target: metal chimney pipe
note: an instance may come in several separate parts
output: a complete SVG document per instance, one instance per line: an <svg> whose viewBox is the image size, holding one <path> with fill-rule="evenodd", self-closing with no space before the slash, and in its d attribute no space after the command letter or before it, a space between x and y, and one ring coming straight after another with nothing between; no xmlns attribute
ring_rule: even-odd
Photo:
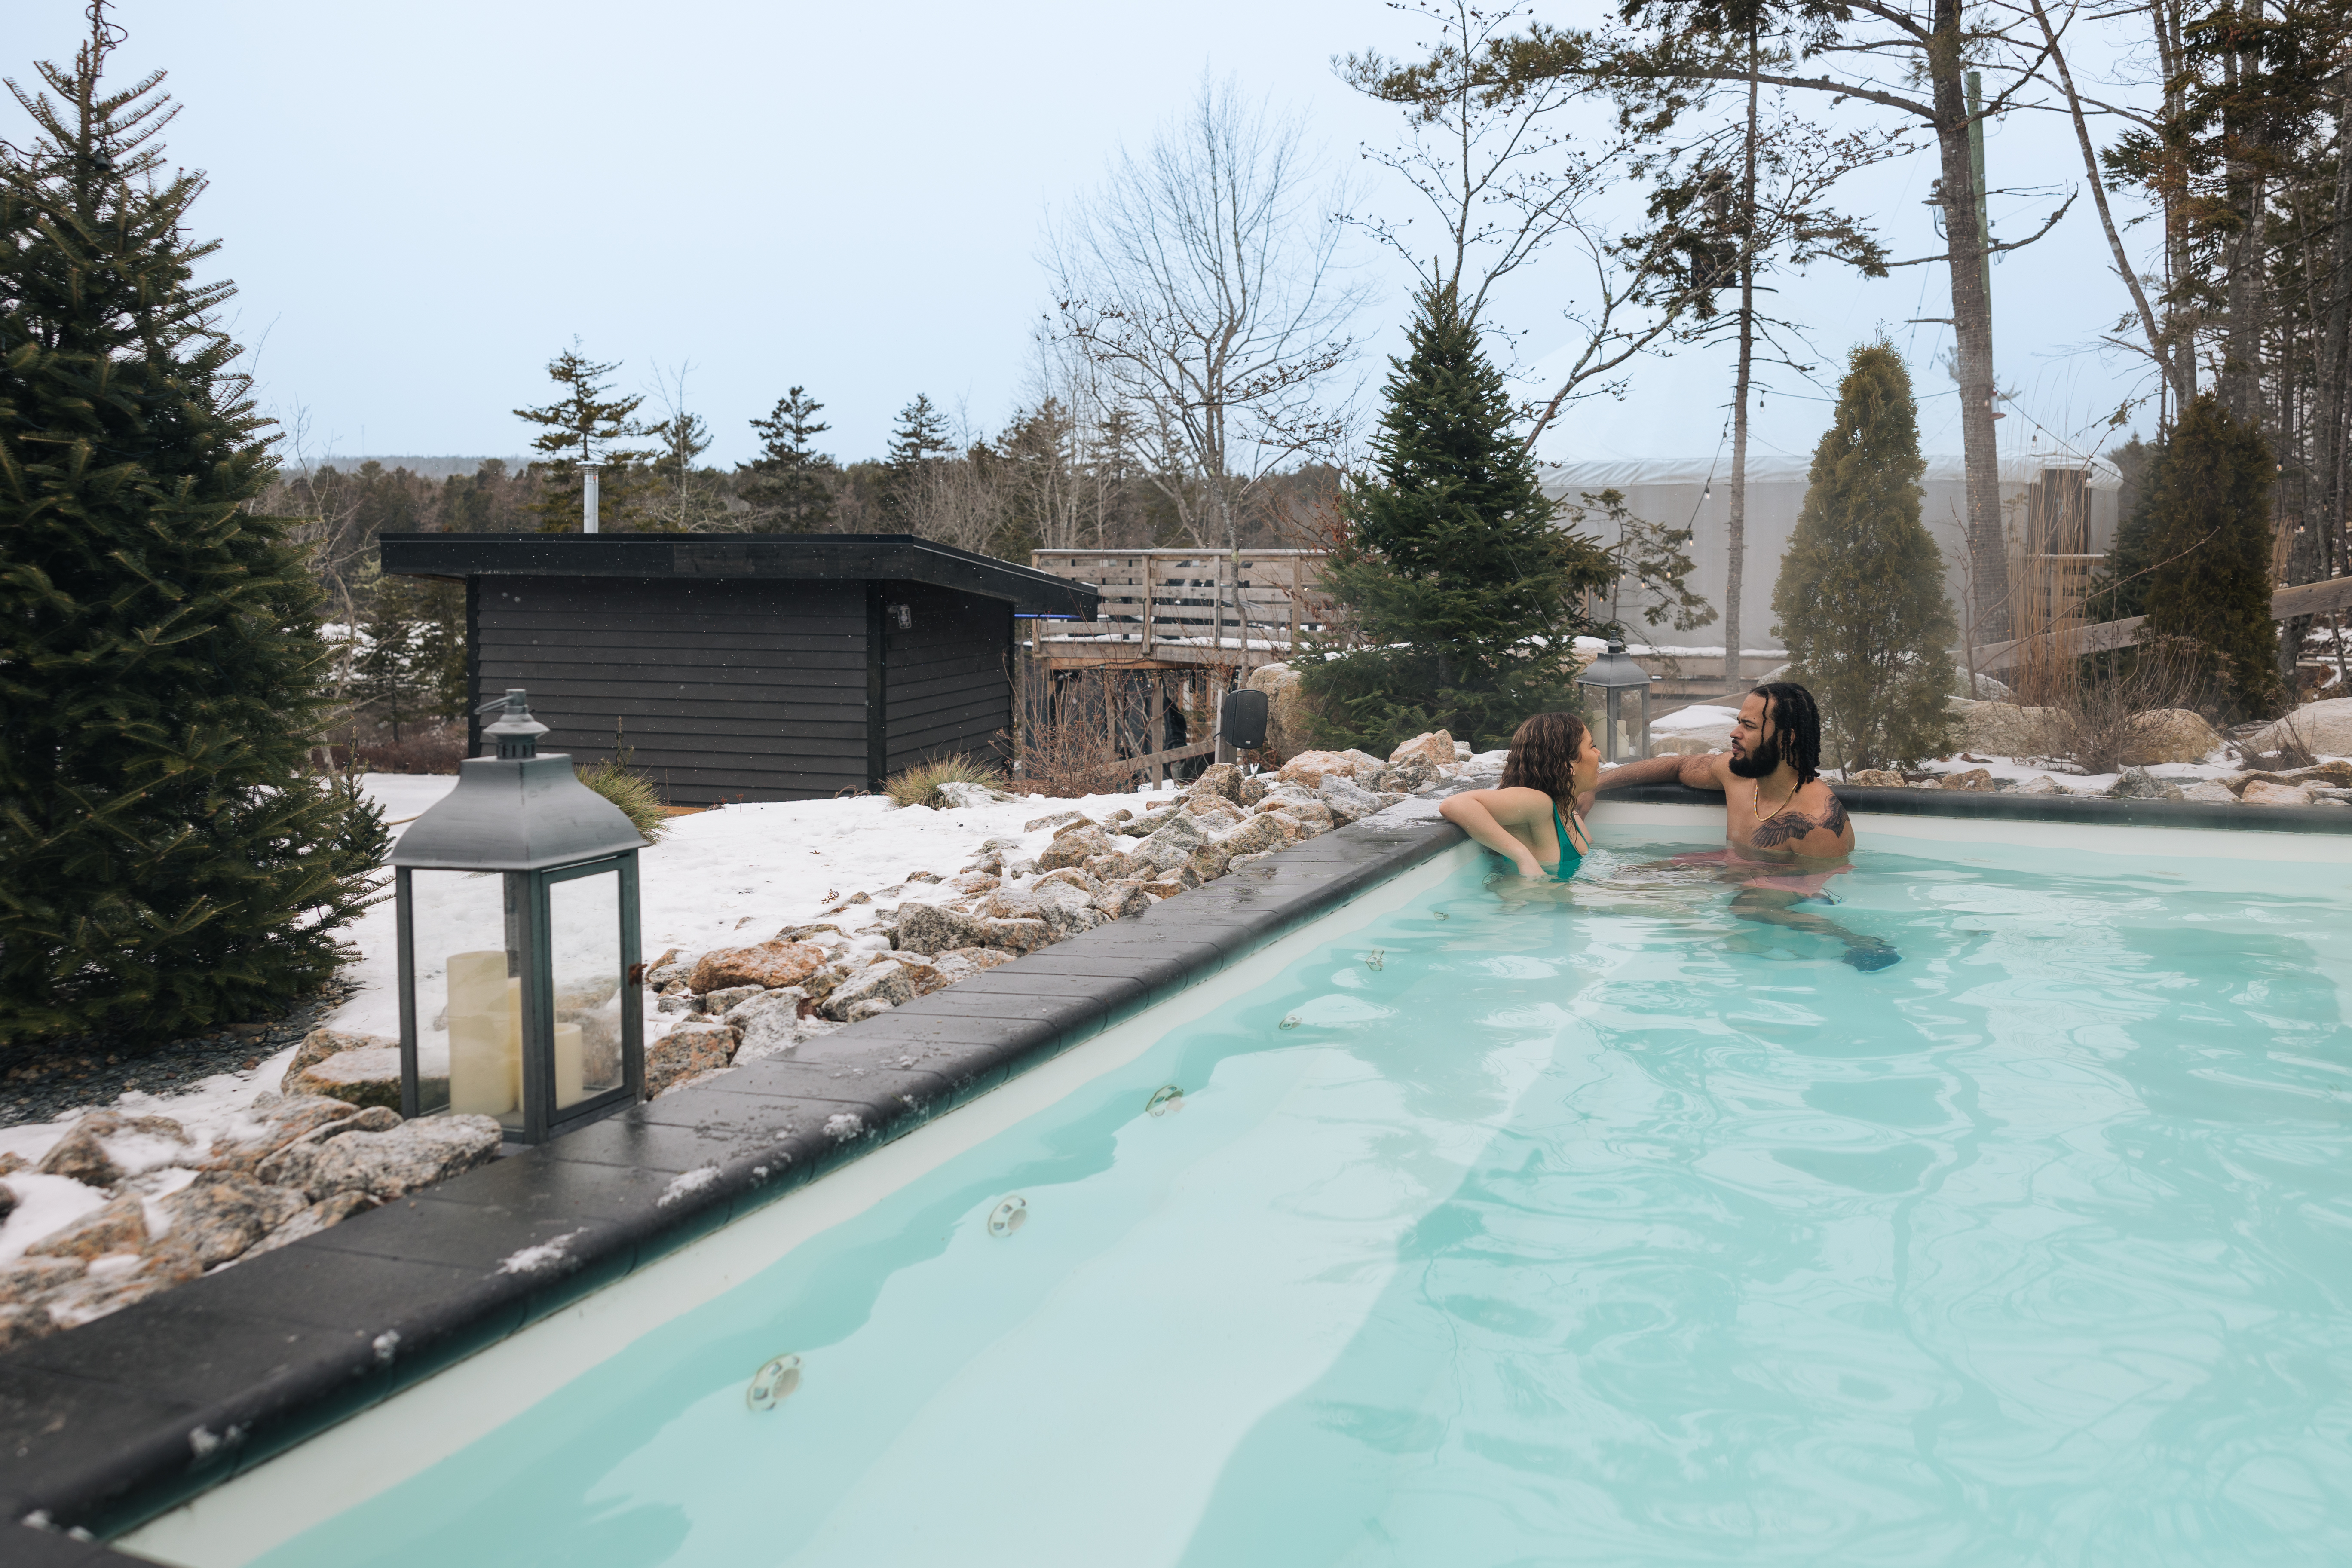
<svg viewBox="0 0 2352 1568"><path fill-rule="evenodd" d="M583 531L588 535L599 532L599 471L595 465L584 465L583 469L584 478L583 500Z"/></svg>

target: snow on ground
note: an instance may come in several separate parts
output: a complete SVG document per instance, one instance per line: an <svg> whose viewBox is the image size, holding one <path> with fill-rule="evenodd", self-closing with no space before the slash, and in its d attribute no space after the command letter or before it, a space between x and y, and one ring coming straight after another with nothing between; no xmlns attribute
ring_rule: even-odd
<svg viewBox="0 0 2352 1568"><path fill-rule="evenodd" d="M666 837L640 854L641 947L649 961L674 947L688 953L766 941L785 926L829 919L848 932L903 898L935 903L956 895L939 884L899 885L915 871L950 877L978 856L982 842L994 837L1018 839L1022 854L1034 855L1052 843L1053 827L1024 834L1025 822L1076 809L1099 818L1122 806L1139 811L1150 795L1130 792L1067 799L1020 795L1010 802L947 810L897 806L880 795L791 803L734 805L672 818ZM326 1022L330 1027L389 1037L397 1035L394 905L387 901L367 911L350 931L362 956L345 974L360 983L361 990ZM364 784L392 820L423 811L456 784L453 777L369 774ZM860 891L875 900L831 917L824 912ZM649 1037L677 1020L654 1013L647 996Z"/></svg>
<svg viewBox="0 0 2352 1568"><path fill-rule="evenodd" d="M194 1149L255 1135L260 1124L250 1113L258 1094L276 1090L295 1049L290 1047L264 1060L255 1071L214 1075L189 1090L163 1096L128 1090L110 1107L127 1119L161 1115L180 1122ZM70 1178L18 1171L4 1178L19 1201L0 1229L0 1266L14 1260L33 1242L110 1202L110 1194ZM167 1159L185 1156L186 1148L156 1136L108 1135L108 1152L126 1173L136 1178L153 1169L154 1175L140 1182L152 1233L163 1233L168 1221L156 1201L194 1178L191 1170L156 1170ZM30 1163L38 1162L86 1112L78 1110L50 1122L23 1124L0 1131L0 1155L16 1154Z"/></svg>
<svg viewBox="0 0 2352 1568"><path fill-rule="evenodd" d="M950 876L976 857L984 839L1011 837L1031 856L1050 845L1054 828L1024 833L1025 822L1074 808L1099 817L1121 806L1140 811L1150 795L1129 793L1067 799L1024 796L1008 803L944 811L893 805L882 796L726 807L674 818L666 838L641 855L642 935L648 959L674 947L691 952L767 940L782 926L814 921L843 899L862 891L875 898L831 918L848 931L901 900L898 885L912 871ZM270 1056L251 1072L215 1075L190 1090L163 1096L126 1091L110 1107L125 1117L166 1116L183 1124L196 1149L252 1134L255 1097L278 1089L293 1049ZM362 955L346 974L361 983L361 990L325 1022L327 1026L396 1037L394 907L388 900L367 911L346 933ZM0 1264L18 1257L27 1244L108 1202L107 1194L70 1179L25 1172L5 1178L20 1203L0 1230ZM363 786L383 809L395 834L456 786L452 775L368 774ZM0 1129L0 1152L37 1163L85 1112L78 1110L56 1121ZM955 895L942 885L918 883L902 889L905 897L937 902ZM654 1013L648 997L648 1038L677 1020ZM150 1197L151 1216L162 1225L152 1202L170 1189L161 1181ZM119 1159L128 1145L110 1137Z"/></svg>
<svg viewBox="0 0 2352 1568"><path fill-rule="evenodd" d="M1710 733L1726 744L1738 712L1738 708L1698 703L1653 719L1649 727L1654 733L1682 735L1696 733L1704 737Z"/></svg>

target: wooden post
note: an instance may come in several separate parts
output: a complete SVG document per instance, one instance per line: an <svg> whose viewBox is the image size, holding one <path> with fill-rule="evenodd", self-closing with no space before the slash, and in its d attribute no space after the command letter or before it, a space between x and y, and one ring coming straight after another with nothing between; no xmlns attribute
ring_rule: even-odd
<svg viewBox="0 0 2352 1568"><path fill-rule="evenodd" d="M1156 563L1153 553L1147 551L1141 556L1144 593L1140 656L1146 659L1153 658L1152 645L1154 637L1154 613Z"/></svg>
<svg viewBox="0 0 2352 1568"><path fill-rule="evenodd" d="M1294 656L1297 653L1300 632L1301 614L1300 606L1304 592L1304 554L1293 556L1293 580L1289 618L1288 656Z"/></svg>
<svg viewBox="0 0 2352 1568"><path fill-rule="evenodd" d="M1166 749L1165 731L1165 710L1166 704L1165 674L1156 672L1150 677L1149 751L1155 754ZM1155 789L1165 780L1168 764L1163 761L1152 763L1149 781Z"/></svg>
<svg viewBox="0 0 2352 1568"><path fill-rule="evenodd" d="M1222 719L1224 694L1232 686L1227 667L1220 665L1209 667L1214 673L1207 685L1212 707L1212 721L1215 744L1213 761L1218 763L1232 763L1235 759L1235 752L1223 729Z"/></svg>

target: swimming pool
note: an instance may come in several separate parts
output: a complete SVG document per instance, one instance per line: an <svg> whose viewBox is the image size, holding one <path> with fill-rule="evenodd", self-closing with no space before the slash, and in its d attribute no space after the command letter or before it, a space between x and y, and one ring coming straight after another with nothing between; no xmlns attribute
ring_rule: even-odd
<svg viewBox="0 0 2352 1568"><path fill-rule="evenodd" d="M1500 897L1473 851L1454 852L1165 1006L137 1531L120 1545L191 1564L753 1563L2281 1563L2337 1561L2352 1542L2352 1281L2345 868L2219 835L2122 834L2098 854L2015 826L2000 843L1936 826L1874 836L1821 913L1904 954L1893 968L1858 973L1832 935L1742 921L1706 869L1673 861L1693 840L1664 821L1609 826L1569 902ZM798 1385L755 1409L754 1383L789 1355Z"/></svg>

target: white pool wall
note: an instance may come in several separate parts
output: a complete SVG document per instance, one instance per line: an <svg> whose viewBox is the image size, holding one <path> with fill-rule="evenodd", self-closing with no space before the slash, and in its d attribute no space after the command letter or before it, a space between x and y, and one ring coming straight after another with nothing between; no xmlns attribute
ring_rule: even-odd
<svg viewBox="0 0 2352 1568"><path fill-rule="evenodd" d="M119 1550L182 1568L236 1568L436 1464L659 1328L754 1278L803 1243L856 1217L929 1173L1145 1053L1170 1032L1207 1016L1234 994L1270 984L1306 955L1419 899L1482 852L1466 843L1425 860L1301 928L950 1112L704 1237L110 1542Z"/></svg>

